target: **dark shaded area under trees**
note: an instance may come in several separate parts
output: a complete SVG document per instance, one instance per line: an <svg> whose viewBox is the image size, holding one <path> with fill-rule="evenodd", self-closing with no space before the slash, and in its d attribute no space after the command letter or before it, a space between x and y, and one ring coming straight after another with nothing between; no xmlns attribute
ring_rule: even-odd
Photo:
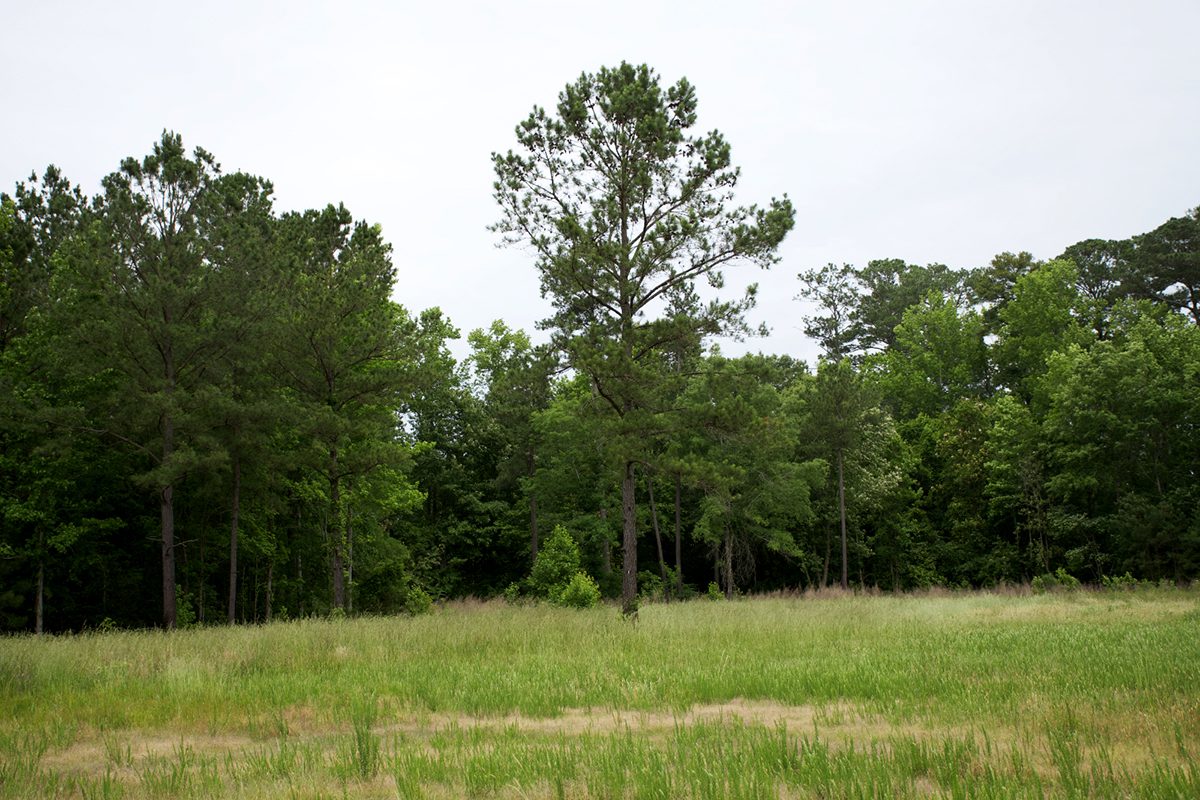
<svg viewBox="0 0 1200 800"><path fill-rule="evenodd" d="M1200 562L1200 209L1125 241L1083 240L1049 262L1008 252L973 270L887 259L802 272L797 290L815 309L805 324L824 352L817 366L776 354L726 358L708 344L717 333L744 333L754 287L734 301L702 300L697 280L722 287L722 266L770 265L793 214L786 198L763 209L732 204L737 171L719 133L691 137L697 96L686 80L664 89L651 69L624 65L570 83L553 115L538 109L517 129L519 153L495 156L501 232L534 248L544 292L555 306L545 347L499 321L468 336L472 355L457 364L446 345L459 334L436 308L414 314L391 300L398 273L380 227L356 220L343 206L279 214L266 179L221 171L212 156L165 132L147 157L125 160L90 199L52 166L0 197L0 629L30 631L273 620L306 614L398 612L434 598L519 592L542 542L561 525L578 546L578 566L632 614L640 597L685 597L714 583L725 593L842 585L903 589L1021 582L1062 569L1081 579L1195 580Z"/></svg>

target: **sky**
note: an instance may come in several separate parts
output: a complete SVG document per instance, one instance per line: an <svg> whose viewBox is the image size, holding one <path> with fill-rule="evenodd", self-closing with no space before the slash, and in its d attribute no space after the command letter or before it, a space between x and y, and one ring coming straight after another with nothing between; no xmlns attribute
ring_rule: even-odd
<svg viewBox="0 0 1200 800"><path fill-rule="evenodd" d="M878 257L972 269L1009 250L1051 259L1077 240L1135 236L1200 204L1200 3L1195 0L1006 0L882 2L574 2L531 0L496 2L84 2L0 0L0 191L53 163L90 195L125 156L145 156L165 128L214 154L225 171L244 170L272 180L280 212L343 202L357 218L382 225L398 270L395 299L413 311L437 305L463 333L455 354L466 355L465 334L498 318L529 331L548 313L529 252L498 248L491 153L515 147L514 127L536 105L553 108L560 90L582 73L625 62L649 64L667 85L687 76L698 94L699 130L721 130L742 173L737 202L762 204L786 193L797 208L796 224L771 271L731 266L724 277L730 291L757 281L760 299L750 321L770 325L770 337L720 344L727 355L759 350L815 360L817 346L804 337L797 273L832 262L860 265Z"/></svg>

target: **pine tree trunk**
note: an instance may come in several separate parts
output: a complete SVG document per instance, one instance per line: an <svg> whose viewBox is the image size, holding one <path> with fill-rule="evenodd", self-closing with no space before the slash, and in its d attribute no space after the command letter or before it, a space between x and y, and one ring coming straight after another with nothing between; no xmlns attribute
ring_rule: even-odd
<svg viewBox="0 0 1200 800"><path fill-rule="evenodd" d="M602 571L604 575L612 575L612 548L608 537L607 514L607 507L601 507L598 513L602 523L602 529L604 533L601 539L601 557Z"/></svg>
<svg viewBox="0 0 1200 800"><path fill-rule="evenodd" d="M240 500L240 461L235 455L233 463L231 510L230 547L230 561L228 607L228 624L233 625L236 621L237 573Z"/></svg>
<svg viewBox="0 0 1200 800"><path fill-rule="evenodd" d="M622 586L622 613L627 617L637 617L637 546L636 535L634 462L626 462L622 484L623 547L622 556L623 575Z"/></svg>
<svg viewBox="0 0 1200 800"><path fill-rule="evenodd" d="M160 487L160 512L162 573L163 623L168 630L175 629L177 622L177 611L175 561L175 528L172 483ZM170 413L164 413L161 420L162 440L162 453L161 466L165 469L170 469L174 450L174 420ZM168 398L174 393L175 373L172 350L168 341L164 351L165 371Z"/></svg>
<svg viewBox="0 0 1200 800"><path fill-rule="evenodd" d="M848 589L848 557L847 528L845 502L844 479L843 450L838 449L838 482L842 561L841 578L841 588L844 590Z"/></svg>
<svg viewBox="0 0 1200 800"><path fill-rule="evenodd" d="M206 581L204 577L206 574L206 564L205 537L201 536L199 539L199 574L201 577L198 583L197 590L197 620L202 626L205 622L205 597Z"/></svg>
<svg viewBox="0 0 1200 800"><path fill-rule="evenodd" d="M733 557L732 552L733 542L731 530L726 529L725 533L724 548L724 571L725 593L727 599L732 599L734 593L733 572Z"/></svg>
<svg viewBox="0 0 1200 800"><path fill-rule="evenodd" d="M265 622L270 623L272 619L273 580L273 569L274 563L273 558L268 562L266 597Z"/></svg>
<svg viewBox="0 0 1200 800"><path fill-rule="evenodd" d="M822 589L828 587L829 571L831 561L832 549L832 543L833 537L827 528L826 549L820 586Z"/></svg>
<svg viewBox="0 0 1200 800"><path fill-rule="evenodd" d="M648 497L649 503L657 549L661 577L665 591L669 591L667 584L667 578L663 546L662 541L653 490L653 477L647 473Z"/></svg>
<svg viewBox="0 0 1200 800"><path fill-rule="evenodd" d="M530 497L530 526L531 548L531 562L536 561L539 547L538 516L537 499L531 490ZM532 451L527 453L527 476L532 479L535 472L535 459Z"/></svg>
<svg viewBox="0 0 1200 800"><path fill-rule="evenodd" d="M162 571L163 617L164 626L169 630L176 628L177 614L175 577L175 546L173 502L173 486L167 485L160 489L160 510L162 541Z"/></svg>
<svg viewBox="0 0 1200 800"><path fill-rule="evenodd" d="M296 557L297 573L298 594L299 600L298 605L300 618L305 616L305 604L304 581L302 563L302 556L298 552Z"/></svg>
<svg viewBox="0 0 1200 800"><path fill-rule="evenodd" d="M44 561L42 557L39 557L35 608L35 634L40 636L43 632L44 592Z"/></svg>
<svg viewBox="0 0 1200 800"><path fill-rule="evenodd" d="M677 473L675 477L674 518L675 552L676 586L676 597L683 598L683 590L681 532L681 475Z"/></svg>
<svg viewBox="0 0 1200 800"><path fill-rule="evenodd" d="M331 528L330 532L331 548L331 571L334 608L345 610L346 602L344 565L343 561L340 504L340 483L337 473L337 451L331 451L330 487L330 508Z"/></svg>

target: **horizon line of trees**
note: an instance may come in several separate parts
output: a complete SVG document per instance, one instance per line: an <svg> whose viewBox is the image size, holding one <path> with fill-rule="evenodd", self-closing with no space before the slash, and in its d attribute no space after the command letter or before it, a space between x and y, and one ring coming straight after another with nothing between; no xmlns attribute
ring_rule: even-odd
<svg viewBox="0 0 1200 800"><path fill-rule="evenodd" d="M266 179L221 171L211 155L166 132L144 159L126 159L90 199L52 167L0 196L0 623L3 631L261 621L315 613L391 613L437 598L521 592L544 534L562 525L578 543L581 568L632 615L640 597L684 597L715 581L724 593L833 585L903 589L1021 582L1062 569L1088 582L1119 575L1186 582L1200 570L1200 209L1125 241L1081 241L1050 262L1007 252L974 271L887 259L802 272L798 292L816 307L805 329L823 348L815 369L786 355L725 356L708 344L716 333L744 333L755 289L732 301L701 301L695 282L723 286L722 267L742 263L770 266L795 213L786 197L762 207L732 207L737 172L719 133L691 136L696 92L685 80L664 88L650 68L623 64L569 84L552 113L538 108L517 129L518 150L494 155L500 234L533 249L544 293L554 305L546 347L499 321L469 334L470 355L458 364L446 346L458 333L436 308L414 314L392 300L397 274L379 226L356 221L343 206L278 214Z"/></svg>

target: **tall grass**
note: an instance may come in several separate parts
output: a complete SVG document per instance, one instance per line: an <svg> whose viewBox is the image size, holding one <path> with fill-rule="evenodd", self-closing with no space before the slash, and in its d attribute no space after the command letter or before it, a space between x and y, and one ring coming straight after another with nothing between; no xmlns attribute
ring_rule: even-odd
<svg viewBox="0 0 1200 800"><path fill-rule="evenodd" d="M422 618L309 620L252 628L113 633L0 641L0 797L421 797L495 796L502 797L1200 796L1195 757L1200 727L1200 593L1177 591L1029 596L817 597L646 606L633 626L608 607L583 611L495 604L450 604Z"/></svg>

